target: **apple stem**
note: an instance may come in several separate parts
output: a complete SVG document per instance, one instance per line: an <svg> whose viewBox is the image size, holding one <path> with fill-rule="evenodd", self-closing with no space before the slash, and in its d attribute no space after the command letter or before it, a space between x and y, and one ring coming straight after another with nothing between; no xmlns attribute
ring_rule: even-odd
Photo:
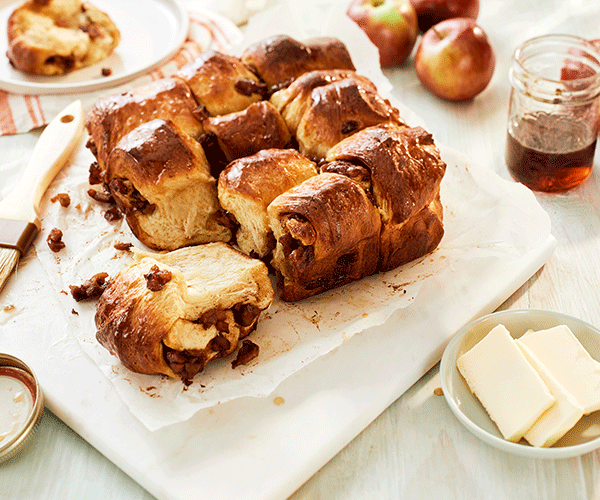
<svg viewBox="0 0 600 500"><path fill-rule="evenodd" d="M381 6L384 2L384 0L371 0L371 4L373 7L377 7Z"/></svg>
<svg viewBox="0 0 600 500"><path fill-rule="evenodd" d="M431 26L431 30L433 30L436 35L437 35L440 40L444 38L444 36L437 30L436 29L434 25L432 28Z"/></svg>

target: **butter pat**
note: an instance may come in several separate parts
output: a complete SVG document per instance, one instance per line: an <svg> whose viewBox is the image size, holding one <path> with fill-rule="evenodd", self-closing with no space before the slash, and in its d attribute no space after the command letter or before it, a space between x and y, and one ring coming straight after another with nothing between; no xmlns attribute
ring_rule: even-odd
<svg viewBox="0 0 600 500"><path fill-rule="evenodd" d="M494 328L476 345L457 359L457 367L472 391L482 404L490 417L496 424L505 439L515 442L519 441L545 411L554 404L555 399L540 376L528 361L506 328L501 324Z"/></svg>
<svg viewBox="0 0 600 500"><path fill-rule="evenodd" d="M552 374L557 381L571 394L583 408L584 415L600 409L600 365L593 359L566 325L561 325L545 330L527 332L520 340Z"/></svg>
<svg viewBox="0 0 600 500"><path fill-rule="evenodd" d="M525 355L528 361L536 370L549 389L556 401L534 424L523 436L531 445L539 447L548 447L554 444L576 424L583 415L583 408L571 394L567 392L564 388L532 352L527 346L517 339L516 343Z"/></svg>

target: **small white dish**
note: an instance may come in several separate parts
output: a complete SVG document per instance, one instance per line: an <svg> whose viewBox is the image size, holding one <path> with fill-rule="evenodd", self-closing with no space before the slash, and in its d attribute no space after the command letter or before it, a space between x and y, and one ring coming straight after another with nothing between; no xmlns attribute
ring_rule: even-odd
<svg viewBox="0 0 600 500"><path fill-rule="evenodd" d="M95 0L92 4L108 14L120 31L121 39L119 45L108 58L93 65L73 71L65 75L53 76L43 76L29 75L13 68L5 55L8 45L6 30L8 18L12 12L22 2L17 0L0 1L0 88L13 93L34 94L63 94L75 92L86 92L112 87L130 80L159 66L168 60L181 46L187 37L189 29L189 19L187 11L180 0ZM102 68L110 68L111 76L102 76Z"/></svg>
<svg viewBox="0 0 600 500"><path fill-rule="evenodd" d="M595 360L600 362L600 330L593 326L577 318L556 312L534 309L508 310L493 313L475 320L464 327L455 335L446 348L441 361L440 372L444 395L452 411L468 430L490 445L506 452L533 458L556 459L578 456L600 448L600 412L595 412L583 417L575 426L552 447L540 448L530 446L525 440L515 443L505 440L495 424L490 418L482 405L472 393L456 366L457 358L470 349L494 327L502 323L514 338L518 338L530 329L540 330L563 324L568 326L584 347Z"/></svg>

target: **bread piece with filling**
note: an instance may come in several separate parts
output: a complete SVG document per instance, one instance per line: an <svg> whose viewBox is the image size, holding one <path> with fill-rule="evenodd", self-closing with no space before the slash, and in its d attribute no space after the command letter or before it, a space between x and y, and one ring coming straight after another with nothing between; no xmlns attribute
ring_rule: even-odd
<svg viewBox="0 0 600 500"><path fill-rule="evenodd" d="M206 118L203 122L205 133L214 136L225 162L228 163L239 158L252 155L264 149L283 149L290 145L291 135L282 117L272 104L267 101L262 101L252 104L241 111L222 116ZM206 138L201 138L201 143L205 142Z"/></svg>
<svg viewBox="0 0 600 500"><path fill-rule="evenodd" d="M64 74L77 69L94 64L107 58L120 43L120 32L108 15L90 3L77 0L29 0L15 9L9 17L7 26L8 49L6 54L10 62L16 69L30 74L51 76Z"/></svg>
<svg viewBox="0 0 600 500"><path fill-rule="evenodd" d="M377 207L381 215L380 259L379 266L380 270L386 271L433 251L443 237L443 216L440 198L440 186L446 167L434 142L432 135L420 127L412 128L383 124L365 129L339 143L329 151L325 162L321 167L321 172L331 172L346 175L362 187Z"/></svg>
<svg viewBox="0 0 600 500"><path fill-rule="evenodd" d="M340 286L373 274L377 267L380 226L380 215L360 186L345 176L332 173L324 173L310 178L302 183L278 196L267 208L269 223L277 242L272 263L277 272L277 286L280 297L286 301L297 301Z"/></svg>
<svg viewBox="0 0 600 500"><path fill-rule="evenodd" d="M216 179L212 176L202 148L198 142L188 136L172 122L156 119L141 125L122 138L110 154L105 175L105 181L119 208L125 213L127 222L135 235L144 245L157 250L172 250L185 246L214 241L230 241L231 231L220 223Z"/></svg>
<svg viewBox="0 0 600 500"><path fill-rule="evenodd" d="M276 245L267 218L267 206L279 195L318 173L316 165L293 149L266 149L254 155L237 160L229 164L219 177L218 194L221 205L235 220L238 226L236 240L239 247L246 254L263 259L268 259Z"/></svg>
<svg viewBox="0 0 600 500"><path fill-rule="evenodd" d="M182 79L190 88L199 105L204 107L209 116L223 115L243 110L253 103L261 100L264 90L264 86L257 76L244 65L239 58L209 49L192 62L177 72L176 76Z"/></svg>
<svg viewBox="0 0 600 500"><path fill-rule="evenodd" d="M375 85L368 79L352 72L309 72L299 78L289 87L273 95L272 99L279 107L290 132L295 136L301 153L316 161L323 159L331 147L360 130L381 123L391 122L400 125L405 125L397 109L380 96Z"/></svg>
<svg viewBox="0 0 600 500"><path fill-rule="evenodd" d="M293 80L306 72L321 69L346 69L355 70L351 57L344 43L338 39L329 37L323 37L311 38L303 43L285 35L276 35L260 41L245 49L241 57L242 62L252 69L264 82L273 91L290 84Z"/></svg>
<svg viewBox="0 0 600 500"><path fill-rule="evenodd" d="M95 318L97 340L114 355L118 357L123 365L134 372L146 374L161 374L189 381L213 359L226 357L237 349L239 341L255 329L261 312L269 307L275 296L265 263L250 258L224 243L211 243L160 254L152 254L139 251L135 253L136 261L115 276L98 301Z"/></svg>
<svg viewBox="0 0 600 500"><path fill-rule="evenodd" d="M103 97L97 101L86 116L85 125L90 137L87 145L98 161L100 176L105 172L108 156L121 138L142 124L155 119L169 120L176 124L183 132L195 139L201 135L203 129L199 120L195 117L194 112L197 106L189 88L182 80L173 78L163 78L120 94Z"/></svg>

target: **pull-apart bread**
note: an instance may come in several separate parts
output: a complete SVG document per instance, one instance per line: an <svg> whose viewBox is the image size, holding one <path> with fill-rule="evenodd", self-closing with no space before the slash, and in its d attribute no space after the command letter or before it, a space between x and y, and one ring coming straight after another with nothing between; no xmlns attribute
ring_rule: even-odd
<svg viewBox="0 0 600 500"><path fill-rule="evenodd" d="M13 11L8 20L7 28L8 44L7 56L11 64L17 69L27 73L39 75L61 75L76 69L91 65L108 57L120 42L120 32L108 15L98 9L88 2L77 0L28 0Z"/></svg>
<svg viewBox="0 0 600 500"><path fill-rule="evenodd" d="M260 313L271 304L274 294L265 264L240 253L223 242L178 249L173 252L161 254L136 253L136 261L113 278L99 300L95 317L98 341L122 362L124 366L138 373L167 375L188 381L205 367L210 360L227 356L237 349L239 341L255 329Z"/></svg>
<svg viewBox="0 0 600 500"><path fill-rule="evenodd" d="M244 65L240 59L214 50L209 50L177 72L176 77L181 78L190 88L199 106L203 108L209 116L223 115L243 110L251 104L262 100L264 85L254 73Z"/></svg>
<svg viewBox="0 0 600 500"><path fill-rule="evenodd" d="M345 176L329 173L324 173L310 178L280 195L267 207L268 218L277 243L272 262L277 272L277 285L279 294L284 301L296 301L371 275L377 270L380 223L380 216L360 186Z"/></svg>
<svg viewBox="0 0 600 500"><path fill-rule="evenodd" d="M220 208L217 196L217 181L212 175L202 148L199 143L187 135L171 121L157 119L142 124L122 138L110 154L104 181L135 236L148 247L158 250L173 250L186 246L217 241L230 241L231 231L219 223L218 213Z"/></svg>
<svg viewBox="0 0 600 500"><path fill-rule="evenodd" d="M369 126L389 122L404 126L404 121L400 118L398 110L380 96L375 85L368 79L350 71L315 71L304 74L293 82L289 87L274 94L270 99L282 115L291 133L295 136L301 153L317 161L322 160L330 149L342 140Z"/></svg>
<svg viewBox="0 0 600 500"><path fill-rule="evenodd" d="M204 129L206 134L213 134L221 151L227 163L242 157L246 157L265 149L283 149L290 145L291 135L281 115L269 101L262 101L248 105L244 110L221 116L206 118L203 122Z"/></svg>
<svg viewBox="0 0 600 500"><path fill-rule="evenodd" d="M241 56L242 62L256 73L271 91L283 86L289 85L294 79L309 71L324 69L345 69L356 70L351 57L345 45L339 39L328 37L318 37L301 42L285 35L278 35L265 39L247 48Z"/></svg>
<svg viewBox="0 0 600 500"><path fill-rule="evenodd" d="M267 149L250 156L239 159L229 164L219 177L218 194L221 205L233 219L234 224L237 228L236 241L241 250L248 255L268 260L275 246L275 242L267 217L267 208L276 197L318 173L316 165L294 149Z"/></svg>
<svg viewBox="0 0 600 500"><path fill-rule="evenodd" d="M254 44L239 58L209 51L174 76L125 93L100 99L86 117L90 151L96 156L100 180L125 216L135 236L151 249L171 251L166 254L148 255L116 277L101 297L97 312L98 340L134 371L192 378L210 358L226 356L256 324L258 313L274 300L268 272L275 274L279 298L294 302L398 266L434 251L444 234L440 184L446 168L431 135L421 128L409 128L393 105L381 96L370 80L356 73L346 47L337 39L323 38L301 42L279 35ZM160 283L163 269L172 274L158 292L145 286L155 275Z"/></svg>
<svg viewBox="0 0 600 500"><path fill-rule="evenodd" d="M446 167L430 134L420 127L414 128L398 127L389 123L365 129L339 143L328 152L327 162L320 167L323 172L333 172L347 175L362 186L378 208L381 215L380 269L386 271L426 254L436 248L443 236L442 207L439 194L440 186Z"/></svg>
<svg viewBox="0 0 600 500"><path fill-rule="evenodd" d="M86 115L85 126L90 137L87 145L96 158L101 174L106 170L108 157L121 138L142 124L158 118L171 121L192 138L198 138L202 132L202 125L194 114L197 104L189 88L183 81L173 78L167 78L158 80L124 93L100 98Z"/></svg>

